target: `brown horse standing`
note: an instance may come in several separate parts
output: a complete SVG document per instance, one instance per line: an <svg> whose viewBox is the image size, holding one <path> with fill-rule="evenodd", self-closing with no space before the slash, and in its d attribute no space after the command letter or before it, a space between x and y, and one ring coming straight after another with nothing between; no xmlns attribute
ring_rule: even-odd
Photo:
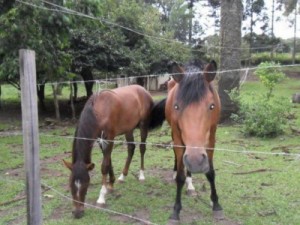
<svg viewBox="0 0 300 225"><path fill-rule="evenodd" d="M128 143L128 155L123 172L119 179L123 180L128 173L129 168L135 148L133 132L136 127L140 127L141 141L140 147L141 159L140 181L144 179L143 171L144 169L144 156L146 148L145 143L149 129L154 128L162 124L164 117L160 118L161 112L155 109L162 110L155 106L152 98L149 92L139 85L128 86L105 91L92 95L87 102L81 114L75 134L72 152L72 163L64 161L66 167L70 169L71 173L69 183L73 199L74 213L75 218L81 218L83 215L85 198L90 181L89 171L93 169L94 165L91 160L91 151L96 138L101 138L99 144L103 153L103 158L101 167L102 175L102 186L97 203L102 205L105 204L105 196L108 190L112 190L115 179L114 173L112 165L111 155L114 143L113 141L116 136L124 134ZM109 174L109 181L106 179Z"/></svg>
<svg viewBox="0 0 300 225"><path fill-rule="evenodd" d="M220 113L220 101L217 93L213 86L212 82L215 78L217 66L214 60L205 67L203 74L186 72L174 62L171 66L171 70L177 75L173 75L173 80L169 81L168 86L168 94L165 109L166 118L171 127L177 170L176 180L177 188L176 199L173 212L170 218L172 220L178 221L181 208L182 208L181 199L181 192L186 179L184 167L192 173L205 173L211 188L211 199L213 203L213 211L220 216L222 215L222 208L218 202L218 198L215 186L215 175L213 163L213 157L215 142L215 135Z"/></svg>

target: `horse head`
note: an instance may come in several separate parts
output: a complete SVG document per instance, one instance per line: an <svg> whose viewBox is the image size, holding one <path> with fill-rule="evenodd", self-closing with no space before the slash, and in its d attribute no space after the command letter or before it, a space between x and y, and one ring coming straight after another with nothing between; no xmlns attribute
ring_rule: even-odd
<svg viewBox="0 0 300 225"><path fill-rule="evenodd" d="M73 214L75 218L80 218L83 216L84 212L84 207L85 197L89 186L90 180L89 171L90 171L95 167L94 163L91 163L87 164L81 161L78 161L73 164L64 160L63 159L64 164L71 172L69 180L69 184L71 191L73 199L73 203L74 209Z"/></svg>
<svg viewBox="0 0 300 225"><path fill-rule="evenodd" d="M213 147L214 141L209 139L213 138L210 134L214 126L216 126L220 109L220 103L216 92L215 92L211 83L215 79L217 66L215 61L211 61L205 68L202 74L197 71L189 71L184 69L176 63L173 63L170 68L173 74L174 72L173 78L168 85L168 100L166 108L166 116L172 128L172 134L175 146L176 144L185 145L185 151L183 157L183 162L185 166L189 171L194 173L199 172L205 173L209 171L209 159L207 149Z"/></svg>

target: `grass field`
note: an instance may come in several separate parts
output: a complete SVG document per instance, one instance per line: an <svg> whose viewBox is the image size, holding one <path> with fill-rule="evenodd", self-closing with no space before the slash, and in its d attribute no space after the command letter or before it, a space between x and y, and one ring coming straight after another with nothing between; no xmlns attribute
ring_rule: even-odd
<svg viewBox="0 0 300 225"><path fill-rule="evenodd" d="M220 221L213 221L209 198L210 192L209 185L204 175L200 174L192 175L198 196L188 196L184 194L182 199L183 207L181 214L181 224L233 224L262 225L281 224L298 225L300 220L300 149L299 134L292 132L289 125L300 128L300 105L293 105L292 112L295 116L289 122L285 134L273 139L246 137L241 133L241 124L221 124L217 131L217 139L215 157L216 185L220 201L226 218ZM62 159L71 159L71 146L75 123L65 120L60 123L45 124L41 116L40 121L40 146L43 218L43 225L71 224L144 224L127 216L133 216L145 221L150 221L155 224L166 224L171 213L175 198L176 185L172 179L173 157L173 151L168 147L158 147L150 143L158 143L169 144L171 140L169 126L165 123L162 128L151 132L149 136L145 160L146 168L145 175L147 179L141 184L137 179L140 161L137 148L127 179L124 184L116 183L114 192L108 195L106 211L95 207L101 185L100 163L102 158L98 146L93 147L93 162L97 165L91 173L91 183L87 196L87 203L91 204L86 208L84 217L79 220L73 219L71 214L72 208L71 196L68 187L68 181L69 171L62 165ZM21 123L20 116L8 116L7 109L17 115L20 109L19 103L20 99L14 89L5 85L2 89L2 101L0 133L0 224L26 224L25 174L23 169L24 159L22 146ZM275 89L275 94L288 98L300 89L300 79L287 79ZM125 144L116 144L113 153L113 163L116 176L120 174L127 154ZM245 82L240 93L246 98L253 92L263 92L264 88L257 81ZM119 136L117 140L124 141L123 137ZM294 155L279 155L282 153L289 153ZM50 97L50 91L47 91L47 97ZM137 131L135 140L139 140ZM63 92L68 92L66 87Z"/></svg>

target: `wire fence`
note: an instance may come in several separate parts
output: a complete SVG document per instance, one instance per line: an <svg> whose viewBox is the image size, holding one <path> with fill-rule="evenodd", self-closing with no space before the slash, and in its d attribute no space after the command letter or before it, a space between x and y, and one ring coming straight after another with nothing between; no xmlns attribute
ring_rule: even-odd
<svg viewBox="0 0 300 225"><path fill-rule="evenodd" d="M175 146L171 144L158 143L146 142L137 142L139 141L132 142L128 142L120 140L101 140L101 138L94 139L88 138L61 135L49 134L44 134L40 134L40 138L52 138L56 140L59 139L64 139L72 141L75 139L82 140L93 141L96 143L103 141L108 142L112 142L116 144L120 144L124 145L131 144L137 144L135 145L143 144L157 147L163 149L170 149ZM233 153L231 152L238 153L247 155L250 154L255 154L271 156L288 156L296 160L300 160L300 154L292 153L280 152L276 153L270 152L256 151L243 148L237 149L229 149L215 148L215 151L218 151L228 153ZM115 210L101 207L91 203L85 202L84 205L89 208L95 209L111 215L116 215L144 224L157 224L145 219L141 218L137 216L120 212ZM59 196L62 202L68 201L72 204L73 199L56 188L50 185L46 181L42 181L41 183L43 187L56 194L56 196ZM0 179L4 182L13 182L22 186L25 187L25 183L20 180L18 181L14 180L10 180L6 177L0 176ZM17 134L14 135L22 135L21 133ZM176 146L177 147L186 147L184 146ZM228 161L229 164L234 162ZM280 170L281 173L285 171ZM285 172L289 172L287 169ZM207 150L212 150L211 148Z"/></svg>
<svg viewBox="0 0 300 225"><path fill-rule="evenodd" d="M160 37L152 36L136 30L118 24L105 19L92 16L81 13L55 4L47 1L41 1L48 5L52 6L52 8L36 5L27 1L17 0L17 2L32 7L55 12L68 14L85 18L96 20L107 25L121 28L143 36L168 43L177 43L178 41L167 39ZM40 137L62 138L73 141L73 139L94 141L95 143L102 142L108 142L116 144L134 144L138 145L142 144L150 146L153 146L164 149L170 149L174 147L178 147L185 148L183 147L198 148L204 146L180 146L171 144L148 142L128 142L120 140L108 140L99 138L95 139L86 138L82 137L66 136L45 134L40 134ZM257 151L240 147L239 149L215 148L214 149L206 148L208 152L209 151L218 151L226 153L253 154L272 156L288 156L293 158L296 160L300 160L300 154L296 153L281 152L277 152ZM140 222L144 224L155 224L150 221L142 219L132 215L126 214L105 208L99 207L85 202L85 206L99 210L108 213L117 215L131 219ZM89 82L95 82L98 86L102 84L107 84L107 82L114 82L118 79L132 79L137 77L126 77L128 78L104 79L99 79L84 81L70 81L48 82L48 84L54 84L52 85L63 84L70 84L79 83L81 84ZM218 74L225 74L235 72L244 72L244 76L242 76L241 83L242 84L246 81L249 71L256 70L258 67L252 67L250 68L237 69L218 71ZM47 188L61 197L62 201L66 200L71 202L74 200L67 196L60 191L44 182L42 182L42 185ZM25 187L24 183L16 181L9 180L3 177L0 177L1 180L5 182L14 182L21 185ZM138 78L149 78L158 77L163 74L158 74L156 75L142 75ZM300 66L300 64L292 64L294 65L275 66L279 68L287 67L296 67ZM254 49L268 49L274 46L266 46L262 48L251 48ZM225 48L221 46L207 46L213 48ZM177 73L171 73L170 76ZM15 135L22 135L21 133ZM246 49L244 48L237 48L240 49ZM202 71L198 71L201 73Z"/></svg>

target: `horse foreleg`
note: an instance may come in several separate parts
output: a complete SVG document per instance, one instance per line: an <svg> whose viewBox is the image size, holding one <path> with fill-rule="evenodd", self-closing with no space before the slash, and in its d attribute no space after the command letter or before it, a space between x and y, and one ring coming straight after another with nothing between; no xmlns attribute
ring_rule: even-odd
<svg viewBox="0 0 300 225"><path fill-rule="evenodd" d="M109 175L109 180L108 189L110 192L113 191L113 186L115 181L115 177L114 173L111 158L110 160Z"/></svg>
<svg viewBox="0 0 300 225"><path fill-rule="evenodd" d="M215 218L220 219L224 217L223 213L222 208L218 201L218 197L215 185L215 173L212 161L210 159L210 169L208 173L206 173L206 176L210 184L211 191L211 195L210 197L213 204L213 208L212 206L214 216Z"/></svg>
<svg viewBox="0 0 300 225"><path fill-rule="evenodd" d="M123 169L123 171L121 175L119 176L118 181L123 182L128 174L129 169L133 155L134 155L135 147L134 140L133 131L130 132L125 134L125 137L127 142L128 154L125 165Z"/></svg>
<svg viewBox="0 0 300 225"><path fill-rule="evenodd" d="M174 154L174 161L173 174L173 180L175 180L177 175L177 162L175 152Z"/></svg>
<svg viewBox="0 0 300 225"><path fill-rule="evenodd" d="M211 129L211 133L209 139L209 143L207 151L207 153L209 160L209 170L206 174L206 176L210 184L211 191L211 195L210 197L213 204L213 208L214 217L219 218L219 219L224 217L223 213L222 208L218 201L218 197L215 185L215 172L213 164L213 159L215 143L215 138L216 126L213 126Z"/></svg>
<svg viewBox="0 0 300 225"><path fill-rule="evenodd" d="M111 161L111 154L113 146L113 142L109 142L105 149L103 149L103 158L101 167L102 177L102 186L100 191L98 201L97 199L97 204L104 205L105 205L105 197L108 191L108 188L110 188L108 185L107 181L107 177L108 173L112 170Z"/></svg>
<svg viewBox="0 0 300 225"><path fill-rule="evenodd" d="M182 189L184 185L186 177L185 175L183 162L182 159L184 153L184 149L182 148L174 148L174 151L176 155L177 163L177 169L176 182L177 186L175 203L171 217L170 215L170 220L172 220L179 221L180 219L179 215L182 208L181 197Z"/></svg>
<svg viewBox="0 0 300 225"><path fill-rule="evenodd" d="M210 198L213 204L213 210L214 212L218 212L222 211L222 208L220 204L219 203L219 199L217 193L215 182L215 172L213 163L214 151L216 139L216 132L217 126L215 125L211 127L211 129L209 138L209 142L207 150L206 150L209 162L209 171L205 174L208 181L209 181L211 193Z"/></svg>

